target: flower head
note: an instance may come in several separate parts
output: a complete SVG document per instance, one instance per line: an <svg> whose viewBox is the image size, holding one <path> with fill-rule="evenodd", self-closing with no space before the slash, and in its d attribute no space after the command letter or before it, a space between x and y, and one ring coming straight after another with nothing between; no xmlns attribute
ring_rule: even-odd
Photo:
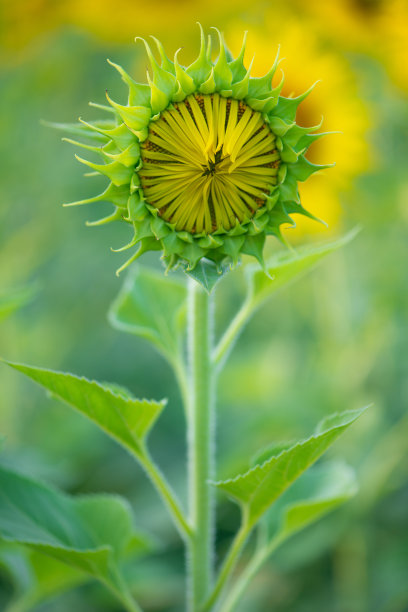
<svg viewBox="0 0 408 612"><path fill-rule="evenodd" d="M313 173L327 166L313 164L305 158L306 149L321 135L315 133L320 126L300 127L295 122L297 107L312 89L297 97L281 97L283 78L274 88L271 83L278 64L278 56L264 77L251 77L251 66L244 66L245 36L238 58L232 58L218 30L219 52L215 62L211 57L211 38L207 41L201 28L201 46L198 58L186 68L179 63L177 51L173 62L168 59L160 42L154 39L161 59L159 63L147 42L143 40L151 66L151 73L147 75L147 84L136 83L119 65L113 64L130 90L127 105L120 104L107 97L110 106L104 108L115 115L112 121L82 123L75 128L94 143L85 145L70 141L101 156L104 163L98 164L78 157L79 161L111 179L103 194L72 204L79 204L107 200L115 205L114 214L93 224L122 219L134 226L134 238L125 248L136 248L125 266L149 250L160 250L169 269L181 263L191 270L204 257L220 265L237 263L241 253L252 255L261 262L266 235L281 237L280 225L293 223L291 214L296 213L311 216L300 204L298 181L304 181Z"/></svg>

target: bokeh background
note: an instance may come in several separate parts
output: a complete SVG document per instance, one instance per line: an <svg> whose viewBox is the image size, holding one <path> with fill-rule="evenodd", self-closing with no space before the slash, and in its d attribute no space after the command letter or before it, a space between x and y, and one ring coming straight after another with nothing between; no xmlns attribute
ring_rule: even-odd
<svg viewBox="0 0 408 612"><path fill-rule="evenodd" d="M0 169L2 184L0 212L0 297L15 289L30 300L0 323L0 354L7 358L126 385L138 396L169 397L169 405L152 436L153 451L180 495L184 495L185 443L183 413L174 379L168 365L146 342L110 329L105 313L124 281L113 274L123 259L108 249L122 244L130 229L119 224L88 230L83 222L102 216L96 208L63 209L60 204L92 195L104 187L97 178L85 178L68 145L60 142L60 134L42 126L39 120L66 121L99 116L87 102L103 103L105 90L124 97L126 91L106 58L122 64L139 80L144 80L147 64L142 45L133 43L134 36L158 35L172 54L181 46L180 60L187 65L198 51L197 19L207 28L218 25L234 53L239 49L243 31L248 29L247 62L255 52L255 72L265 73L281 44L286 95L301 93L317 79L322 80L299 110L298 123L314 126L324 117L323 129L341 131L315 143L310 153L313 161L338 163L334 169L312 177L302 190L304 205L328 223L328 227L306 221L285 233L292 244L325 240L359 224L363 229L354 242L264 305L247 327L219 382L218 433L218 476L225 477L247 466L249 456L268 442L307 436L324 414L374 403L366 415L337 443L330 455L344 457L357 468L361 491L354 500L285 545L259 574L241 607L241 612L408 612L408 359L407 355L408 181L408 3L404 0L287 0L283 2L126 0L1 0L0 29ZM133 565L133 584L145 611L176 612L182 610L184 559L179 540L145 477L127 454L87 422L5 367L0 368L0 433L5 436L1 461L74 493L104 491L121 493L133 502L136 524L156 534L158 550ZM119 612L119 606L96 585L89 582L37 606L36 612ZM218 291L217 327L220 331L235 311L243 294L240 271L230 274ZM6 554L0 555L0 610L5 610L15 590L24 587L24 579ZM238 513L233 505L220 497L218 551L223 554L237 525ZM157 257L149 256L144 263L158 267ZM270 252L281 248L271 240Z"/></svg>

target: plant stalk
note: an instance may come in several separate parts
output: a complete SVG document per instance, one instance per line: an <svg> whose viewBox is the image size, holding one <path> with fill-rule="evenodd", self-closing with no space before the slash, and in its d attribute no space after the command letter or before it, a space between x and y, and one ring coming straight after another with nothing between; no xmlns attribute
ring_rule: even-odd
<svg viewBox="0 0 408 612"><path fill-rule="evenodd" d="M154 463L150 457L146 449L141 459L142 466L154 485L169 511L175 525L183 539L186 539L191 536L192 530L186 519L178 501L174 493L162 473Z"/></svg>
<svg viewBox="0 0 408 612"><path fill-rule="evenodd" d="M212 582L213 566L213 545L214 523L213 493L208 481L213 477L214 433L213 419L214 401L214 373L211 359L212 343L212 319L211 298L194 280L189 281L188 310L189 355L190 363L190 394L188 411L189 493L190 523L193 527L193 533L190 541L188 565L189 572L188 583L188 608L190 612L197 612L207 597Z"/></svg>
<svg viewBox="0 0 408 612"><path fill-rule="evenodd" d="M235 316L214 350L213 357L214 364L215 364L219 370L224 364L235 342L245 326L252 313L254 307L251 299L249 296L244 302Z"/></svg>
<svg viewBox="0 0 408 612"><path fill-rule="evenodd" d="M203 612L210 612L221 594L231 575L234 570L241 553L246 543L250 530L245 521L237 533L223 564L214 588L210 596L200 610Z"/></svg>

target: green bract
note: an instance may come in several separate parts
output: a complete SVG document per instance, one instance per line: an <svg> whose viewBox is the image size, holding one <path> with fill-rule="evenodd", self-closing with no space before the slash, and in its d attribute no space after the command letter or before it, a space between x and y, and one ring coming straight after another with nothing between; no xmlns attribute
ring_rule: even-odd
<svg viewBox="0 0 408 612"><path fill-rule="evenodd" d="M283 78L276 87L271 86L278 63L278 56L267 74L261 78L250 77L252 62L247 70L243 63L246 35L238 58L232 58L219 32L219 54L215 62L211 58L211 38L207 41L201 28L201 46L198 58L187 69L179 64L177 51L173 62L168 59L160 42L154 39L161 59L159 64L147 42L143 40L152 69L147 84L136 83L120 66L112 63L130 90L127 105L114 102L107 93L108 107L100 107L113 114L113 119L62 127L87 138L92 144L68 141L102 156L102 163L96 163L77 157L79 161L110 179L110 184L102 194L72 204L82 204L106 200L116 205L113 214L89 225L97 225L116 220L123 220L133 225L135 237L122 250L133 248L137 249L120 270L149 250L161 250L168 269L180 264L191 271L202 258L212 260L218 267L237 264L241 253L252 255L261 262L266 235L281 237L280 226L284 223L294 224L290 214L297 213L313 217L301 205L297 184L325 166L312 164L305 157L306 150L321 134L314 133L320 126L307 128L298 126L295 121L297 107L313 88L295 98L281 97Z"/></svg>

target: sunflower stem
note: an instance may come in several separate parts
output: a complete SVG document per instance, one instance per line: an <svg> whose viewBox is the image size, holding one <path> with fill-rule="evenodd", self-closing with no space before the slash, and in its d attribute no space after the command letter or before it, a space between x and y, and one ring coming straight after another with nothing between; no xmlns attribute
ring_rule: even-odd
<svg viewBox="0 0 408 612"><path fill-rule="evenodd" d="M229 355L233 346L252 314L254 307L251 297L248 297L243 303L240 309L235 316L221 338L218 344L214 349L213 358L214 363L217 367L217 369L221 369Z"/></svg>
<svg viewBox="0 0 408 612"><path fill-rule="evenodd" d="M190 392L188 411L189 490L190 520L194 530L189 546L188 608L190 612L197 612L207 596L212 582L213 564L213 544L214 520L213 495L209 481L213 474L214 436L213 418L214 402L214 373L211 359L212 337L212 315L211 298L194 280L190 280L188 302L189 326Z"/></svg>

